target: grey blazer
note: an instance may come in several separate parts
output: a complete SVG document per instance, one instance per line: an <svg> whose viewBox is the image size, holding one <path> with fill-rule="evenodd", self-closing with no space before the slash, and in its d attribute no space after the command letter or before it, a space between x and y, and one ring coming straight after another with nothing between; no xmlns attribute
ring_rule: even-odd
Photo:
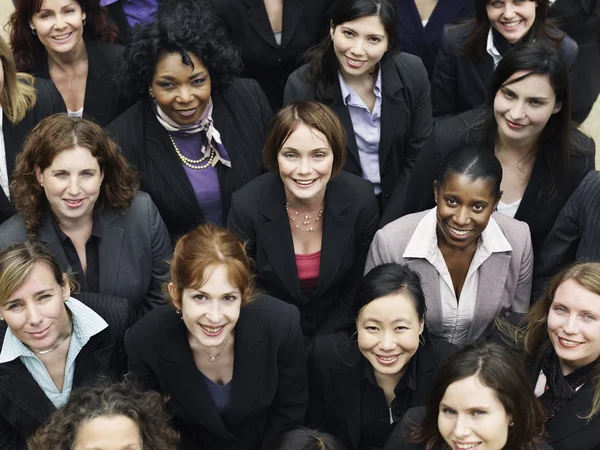
<svg viewBox="0 0 600 450"><path fill-rule="evenodd" d="M469 343L475 341L495 317L507 315L512 312L526 313L529 306L532 280L533 256L530 232L527 224L495 212L493 217L513 249L509 252L493 253L479 268L479 283L477 291L477 305L467 339ZM430 210L405 216L390 223L376 233L367 258L365 273L380 264L389 263L405 264L419 274L427 305L426 320L428 331L434 335L441 336L442 328L442 310L437 269L424 258L402 258L404 253L420 221Z"/></svg>
<svg viewBox="0 0 600 450"><path fill-rule="evenodd" d="M129 302L131 318L136 320L150 310L166 303L161 290L162 284L168 280L169 268L167 261L172 255L171 241L165 225L156 207L146 192L138 191L129 209L125 214L113 209L102 210L97 217L101 223L101 238L99 246L99 278L100 294L126 298ZM69 266L68 259L53 225L51 214L45 214L42 219L37 234L37 241L46 244L61 268L65 271ZM0 226L0 248L5 248L14 243L27 241L27 232L22 214L17 214Z"/></svg>

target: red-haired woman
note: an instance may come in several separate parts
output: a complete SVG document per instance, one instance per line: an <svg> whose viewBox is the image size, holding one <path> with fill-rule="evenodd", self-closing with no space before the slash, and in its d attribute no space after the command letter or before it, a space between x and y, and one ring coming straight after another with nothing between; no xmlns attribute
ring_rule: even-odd
<svg viewBox="0 0 600 450"><path fill-rule="evenodd" d="M106 18L106 11L100 8L98 0L17 0L10 21L11 28L10 39L18 70L30 73L35 76L52 80L62 95L69 115L91 118L103 127L127 108L127 102L117 92L113 79L113 70L123 48L113 43L118 39L118 29Z"/></svg>
<svg viewBox="0 0 600 450"><path fill-rule="evenodd" d="M171 266L171 280L168 290L172 306L164 306L148 314L128 331L125 343L129 361L129 369L147 389L159 391L169 398L168 406L175 419L174 424L182 436L180 450L243 450L261 449L275 434L302 424L308 401L308 389L300 315L296 307L255 291L250 261L243 246L231 231L207 223L191 231L182 237L176 245Z"/></svg>

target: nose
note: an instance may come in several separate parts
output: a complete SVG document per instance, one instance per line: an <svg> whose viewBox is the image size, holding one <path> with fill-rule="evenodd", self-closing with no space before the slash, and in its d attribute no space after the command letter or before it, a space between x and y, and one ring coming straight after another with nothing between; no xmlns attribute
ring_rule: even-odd
<svg viewBox="0 0 600 450"><path fill-rule="evenodd" d="M578 333L578 317L575 315L569 315L562 328L565 333L570 335L574 335Z"/></svg>
<svg viewBox="0 0 600 450"><path fill-rule="evenodd" d="M453 220L456 224L460 226L464 226L468 224L470 220L468 209L464 207L460 207L456 212L453 218Z"/></svg>
<svg viewBox="0 0 600 450"><path fill-rule="evenodd" d="M510 111L510 115L512 120L518 120L522 119L525 115L525 111L524 104L520 102L516 102L513 106Z"/></svg>
<svg viewBox="0 0 600 450"><path fill-rule="evenodd" d="M64 28L66 24L64 20L63 19L61 14L57 14L54 25L55 30L56 29L60 29Z"/></svg>
<svg viewBox="0 0 600 450"><path fill-rule="evenodd" d="M505 3L505 7L503 15L505 19L509 19L514 17L515 15L515 9L511 2L510 1Z"/></svg>
<svg viewBox="0 0 600 450"><path fill-rule="evenodd" d="M74 196L78 195L80 191L78 176L74 176L70 178L68 190L69 195Z"/></svg>
<svg viewBox="0 0 600 450"><path fill-rule="evenodd" d="M388 332L384 332L382 338L379 343L379 348L383 351L389 352L394 350L396 347L396 343L392 333Z"/></svg>
<svg viewBox="0 0 600 450"><path fill-rule="evenodd" d="M184 104L189 103L193 100L193 95L191 89L190 90L188 86L181 86L178 93L178 101Z"/></svg>
<svg viewBox="0 0 600 450"><path fill-rule="evenodd" d="M32 326L36 326L40 324L43 319L42 315L39 312L35 303L33 303L28 305L26 310L27 312L27 319L30 325Z"/></svg>
<svg viewBox="0 0 600 450"><path fill-rule="evenodd" d="M207 313L207 317L210 322L216 324L220 323L223 316L220 303L218 300L213 300L210 305L209 309Z"/></svg>
<svg viewBox="0 0 600 450"><path fill-rule="evenodd" d="M311 166L310 159L307 157L303 157L300 159L300 163L298 169L300 174L309 174L311 170Z"/></svg>
<svg viewBox="0 0 600 450"><path fill-rule="evenodd" d="M354 45L353 45L351 49L351 53L358 56L362 56L364 53L364 43L362 39L355 39Z"/></svg>
<svg viewBox="0 0 600 450"><path fill-rule="evenodd" d="M461 414L458 414L455 422L455 426L453 432L454 436L455 436L459 439L466 439L471 433L470 422L468 418Z"/></svg>

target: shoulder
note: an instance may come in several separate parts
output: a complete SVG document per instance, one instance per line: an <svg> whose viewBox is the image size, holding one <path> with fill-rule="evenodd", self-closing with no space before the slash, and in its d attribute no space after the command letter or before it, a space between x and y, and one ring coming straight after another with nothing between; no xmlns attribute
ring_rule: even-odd
<svg viewBox="0 0 600 450"><path fill-rule="evenodd" d="M130 209L126 212L131 214L129 215L139 215L143 214L145 219L148 215L148 211L156 209L150 196L150 195L143 191L138 190L131 203Z"/></svg>
<svg viewBox="0 0 600 450"><path fill-rule="evenodd" d="M471 23L462 23L460 24L448 24L444 27L443 32L443 39L447 46L458 48L463 44L472 31L475 26Z"/></svg>
<svg viewBox="0 0 600 450"><path fill-rule="evenodd" d="M74 297L96 313L106 321L113 332L113 336L123 332L127 329L129 322L129 304L127 299L97 293L88 292L77 294Z"/></svg>
<svg viewBox="0 0 600 450"><path fill-rule="evenodd" d="M132 133L132 130L137 131L141 128L145 115L144 100L140 100L131 106L117 117L109 124L105 128L114 138L121 138Z"/></svg>
<svg viewBox="0 0 600 450"><path fill-rule="evenodd" d="M124 50L125 49L121 45L108 43L100 40L94 40L86 43L86 45L88 52L90 58L100 58L104 60L104 62L110 66L115 66Z"/></svg>
<svg viewBox="0 0 600 450"><path fill-rule="evenodd" d="M297 85L301 85L310 86L307 78L308 64L304 64L291 73L288 79L288 82Z"/></svg>
<svg viewBox="0 0 600 450"><path fill-rule="evenodd" d="M526 233L530 233L529 227L527 223L507 216L497 212L492 215L492 217L501 230L504 235L511 244L518 242L522 244L522 242Z"/></svg>
<svg viewBox="0 0 600 450"><path fill-rule="evenodd" d="M280 186L281 182L281 178L277 172L268 172L257 177L247 183L233 194L241 205L245 205L249 208L256 209L257 200L261 197L263 193L268 193L277 186Z"/></svg>
<svg viewBox="0 0 600 450"><path fill-rule="evenodd" d="M353 367L359 367L361 356L357 343L348 333L339 332L337 333L317 336L314 340L314 346L312 355L315 366L321 369L335 367L339 366L344 368Z"/></svg>
<svg viewBox="0 0 600 450"><path fill-rule="evenodd" d="M223 96L226 98L233 98L239 101L240 98L251 99L256 98L261 92L261 88L255 80L247 78L242 78L236 77L231 85L224 91Z"/></svg>
<svg viewBox="0 0 600 450"><path fill-rule="evenodd" d="M294 317L299 315L298 309L293 305L266 294L259 294L248 304L242 307L240 315L249 316L255 316L260 317L262 323L266 325L278 327L283 325L288 326L290 320Z"/></svg>
<svg viewBox="0 0 600 450"><path fill-rule="evenodd" d="M427 339L428 340L427 345L423 347L424 352L423 353L432 360L432 362L438 366L442 364L445 360L457 352L459 349L457 346L441 338L436 338L432 336L428 336Z"/></svg>
<svg viewBox="0 0 600 450"><path fill-rule="evenodd" d="M419 407L411 408L404 414L402 422L405 424L420 424L423 419L425 418L426 414L426 407L422 406Z"/></svg>
<svg viewBox="0 0 600 450"><path fill-rule="evenodd" d="M403 52L397 52L385 61L387 62L391 62L396 68L400 75L404 76L416 73L420 73L424 70L426 70L422 61L418 56L409 53Z"/></svg>
<svg viewBox="0 0 600 450"><path fill-rule="evenodd" d="M371 199L371 193L373 192L373 188L371 182L351 173L342 170L341 172L330 180L330 187L334 187L334 189L343 189L346 193L355 202L362 200L366 198Z"/></svg>
<svg viewBox="0 0 600 450"><path fill-rule="evenodd" d="M140 345L147 346L147 342L149 338L160 340L165 336L171 336L176 333L183 323L180 317L176 312L173 306L169 304L164 305L152 310L146 314L127 331L126 339L135 346L138 341Z"/></svg>
<svg viewBox="0 0 600 450"><path fill-rule="evenodd" d="M427 210L406 215L389 223L377 232L387 236L394 237L394 239L405 239L407 243L410 239L413 231L430 210ZM410 232L410 235L406 232Z"/></svg>
<svg viewBox="0 0 600 450"><path fill-rule="evenodd" d="M27 232L24 219L22 215L20 213L13 215L13 216L0 225L0 243L4 248L14 243L22 242L27 239Z"/></svg>
<svg viewBox="0 0 600 450"><path fill-rule="evenodd" d="M578 192L586 192L593 193L594 195L600 192L600 171L594 170L588 173L584 178L577 189Z"/></svg>

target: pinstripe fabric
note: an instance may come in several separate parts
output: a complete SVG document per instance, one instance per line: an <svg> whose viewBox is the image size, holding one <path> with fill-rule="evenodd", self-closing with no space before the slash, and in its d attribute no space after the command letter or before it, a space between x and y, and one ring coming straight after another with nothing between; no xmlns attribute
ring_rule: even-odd
<svg viewBox="0 0 600 450"><path fill-rule="evenodd" d="M591 171L582 181L562 210L547 238L537 261L534 276L534 300L538 299L550 279L559 272L561 268L575 261L600 261L600 171Z"/></svg>
<svg viewBox="0 0 600 450"><path fill-rule="evenodd" d="M161 214L173 239L202 223L204 219L192 187L179 159L174 151L167 132L159 123L150 107L150 99L145 98L133 106L109 125L107 129L115 138L129 162L139 170L142 176L142 189L151 195ZM215 128L219 131L232 163L231 169L218 164L218 171L223 213L225 222L230 206L232 193L263 172L262 153L268 123L272 116L272 111L263 92L255 81L238 78L224 94L213 93L213 117Z"/></svg>
<svg viewBox="0 0 600 450"><path fill-rule="evenodd" d="M25 442L48 418L55 408L20 360L0 364L0 450L26 450ZM92 383L99 375L107 375L114 379L124 372L126 365L126 358L123 344L124 334L129 324L127 301L120 298L90 293L76 295L80 301L100 315L109 325L107 329L92 337L81 350L75 361L75 370L73 380L73 389ZM6 327L4 322L0 326L0 344L3 343Z"/></svg>

